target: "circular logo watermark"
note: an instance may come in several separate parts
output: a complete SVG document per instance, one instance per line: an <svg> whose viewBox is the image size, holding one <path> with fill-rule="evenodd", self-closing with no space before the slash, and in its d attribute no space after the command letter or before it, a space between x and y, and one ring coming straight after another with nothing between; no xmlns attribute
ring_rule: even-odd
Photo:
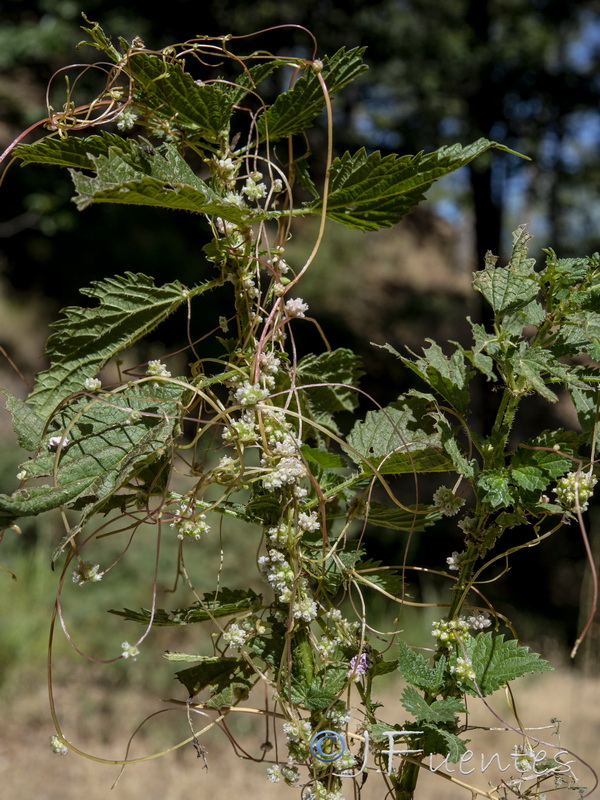
<svg viewBox="0 0 600 800"><path fill-rule="evenodd" d="M332 763L340 759L344 753L346 748L346 744L344 738L340 733L330 730L324 730L315 734L310 741L310 750L313 757L320 761L327 763Z"/></svg>

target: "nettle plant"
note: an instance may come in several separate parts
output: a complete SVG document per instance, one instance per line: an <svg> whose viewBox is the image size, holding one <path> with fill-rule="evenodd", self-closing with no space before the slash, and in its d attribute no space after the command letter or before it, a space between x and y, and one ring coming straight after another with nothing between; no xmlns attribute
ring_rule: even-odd
<svg viewBox="0 0 600 800"><path fill-rule="evenodd" d="M20 467L17 491L0 497L0 522L18 531L17 520L59 509L67 531L53 558L76 583L95 582L121 562L96 564L86 558L86 545L109 532L124 537L123 554L135 532L155 525L164 546L176 548L192 604L175 610L151 609L115 612L141 626L134 644L122 643L122 658L133 658L153 626L210 625L211 655L166 652L188 697L179 701L192 726L191 741L201 753L200 734L242 707L264 716L270 733L252 758L266 763L269 779L300 788L302 800L339 800L350 793L359 796L367 774L382 782L382 797L413 798L419 773L433 754L458 764L468 752L467 699L485 698L524 674L549 670L547 662L516 641L510 623L485 599L484 588L520 549L538 544L572 521L586 537L582 515L593 492L600 351L600 258L559 259L552 251L538 269L527 255L528 233L519 228L506 267L491 256L472 282L490 308L493 321L487 328L472 321L473 347L427 345L419 356L385 347L420 379L421 389L408 391L386 408L376 404L343 433L335 415L357 415L361 366L353 351L340 349L297 357L295 344L310 321L297 284L315 257L327 219L365 232L392 226L414 207L434 181L500 144L484 140L403 157L362 150L332 159L331 97L365 70L362 49L342 49L324 60L233 54L232 37L200 38L155 52L138 40L115 47L97 24L90 23L87 42L107 59L91 68L105 75L106 85L95 101L77 107L69 95L62 111L49 110L47 136L33 144L19 144L12 154L24 164L47 164L70 168L79 210L96 203L134 204L181 210L204 217L213 237L202 247L213 277L189 288L176 280L160 287L142 272L107 278L81 291L97 305L66 308L48 342L49 368L39 374L26 401L7 397L19 445L34 454ZM402 610L410 601L405 582L420 568L407 562L390 566L365 558L365 544L374 525L396 533L399 553L411 538L436 525L457 527L465 537L462 552L431 553L430 569L448 583L449 595L434 625L431 648L416 649L402 639ZM214 592L198 593L184 555L233 521L248 523L265 591L221 586L216 564ZM511 777L484 789L450 778L475 793L491 797L538 797L546 785L578 787L574 773L561 757L542 756L544 743L522 727L517 713L505 726L520 735ZM173 375L168 355L121 374L120 357L181 306L208 325L202 340L189 341L189 371ZM523 399L534 393L554 404L563 390L576 409L581 431L542 429L526 441L511 443L511 431ZM305 264L293 266L285 257L295 217L319 217L318 240ZM499 403L492 429L482 432L471 404L471 386L483 378L495 387ZM325 172L319 192L306 134L322 111L329 122ZM381 708L373 689L379 677L394 672L406 682L398 706ZM229 316L212 318L210 291L223 285L232 289ZM390 601L392 619L380 631L368 608L377 593ZM416 475L440 472L440 488L414 503ZM53 706L55 751L79 750L64 734ZM286 85L271 104L261 98L261 86ZM263 706L248 705L250 691L264 683ZM202 357L207 337L217 341L221 356ZM235 560L233 549L224 548L223 558Z"/></svg>

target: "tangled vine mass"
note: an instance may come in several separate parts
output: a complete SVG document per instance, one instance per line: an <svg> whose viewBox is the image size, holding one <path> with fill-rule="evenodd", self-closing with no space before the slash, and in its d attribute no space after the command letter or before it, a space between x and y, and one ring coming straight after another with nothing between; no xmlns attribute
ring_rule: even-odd
<svg viewBox="0 0 600 800"><path fill-rule="evenodd" d="M0 521L7 531L18 531L18 519L59 509L66 531L53 556L64 580L90 585L121 564L90 561L85 548L99 537L123 537L123 556L133 535L153 525L165 547L178 549L178 570L192 603L174 610L159 608L156 591L150 609L115 611L141 632L122 644L121 658L134 660L154 627L195 625L213 650L207 655L166 652L185 691L180 702L198 749L204 732L244 706L266 719L268 737L253 759L264 762L269 780L299 788L302 800L337 800L360 793L367 777L385 782L381 796L407 800L415 795L418 776L433 754L457 765L469 753L467 709L523 675L550 669L548 663L519 642L509 620L486 599L485 586L520 549L538 544L572 522L587 544L584 513L595 487L600 347L600 257L562 259L547 250L545 264L536 266L527 254L528 233L521 227L514 234L512 255L504 267L491 254L472 282L490 312L490 325L471 322L472 346L427 344L420 355L384 346L421 384L384 408L365 395L366 415L359 416L361 363L351 350L329 348L299 358L296 344L313 320L301 294L301 278L315 258L327 220L364 232L390 227L411 211L434 181L493 149L514 158L505 146L484 139L410 157L359 151L332 158L332 98L366 69L361 48L347 49L322 59L235 54L235 37L199 38L155 52L138 39L115 46L97 23L88 23L86 44L100 52L102 60L83 69L102 76L104 90L91 102L75 103L76 80L70 80L63 109L48 108L44 137L31 144L17 143L10 155L21 162L70 168L78 210L100 202L158 207L195 213L211 233L202 249L211 277L189 288L176 280L161 286L141 272L109 277L81 290L95 305L65 308L48 342L49 368L39 374L27 399L7 398L19 444L32 454L20 467L16 491L0 496ZM405 607L420 607L409 588L418 567L408 562L409 543L433 525L461 532L463 550L431 555L430 570L448 587L428 648L413 648L401 632ZM491 786L460 785L484 797L540 797L547 786L586 791L562 754L540 756L546 742L526 731L518 716L503 723L519 737L512 775ZM185 556L229 525L247 524L263 589L222 586L215 567L215 590L200 593ZM180 307L207 325L200 339L188 335L187 368L168 354L120 372L126 353ZM552 405L561 394L574 406L580 429L537 430L524 442L510 440L522 400L533 393ZM292 264L286 249L297 217L319 219L318 239L304 265ZM472 405L472 383L483 379L495 387L499 402L493 426L481 432ZM366 541L375 527L397 537L400 564L387 565L366 558ZM394 708L379 707L373 684L393 672L405 685ZM327 152L311 153L309 132L323 112L327 121ZM55 752L76 751L53 704ZM230 288L231 313L212 317L210 292ZM439 476L439 488L427 497L416 489L419 475ZM369 610L376 594L387 600L388 618L374 620ZM235 560L233 545L222 557Z"/></svg>

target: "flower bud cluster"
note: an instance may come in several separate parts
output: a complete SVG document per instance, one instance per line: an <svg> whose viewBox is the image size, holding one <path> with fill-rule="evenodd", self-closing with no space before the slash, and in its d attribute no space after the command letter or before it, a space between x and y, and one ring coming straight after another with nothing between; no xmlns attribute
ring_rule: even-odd
<svg viewBox="0 0 600 800"><path fill-rule="evenodd" d="M461 642L468 633L469 627L467 621L461 617L457 619L438 621L434 621L433 625L432 634L438 641L440 646L449 647L451 644Z"/></svg>
<svg viewBox="0 0 600 800"><path fill-rule="evenodd" d="M581 511L585 511L588 508L589 500L593 494L594 488L597 483L597 479L591 474L587 474L580 472L571 472L558 480L554 492L557 496L558 501L567 511L575 511L578 504Z"/></svg>
<svg viewBox="0 0 600 800"><path fill-rule="evenodd" d="M183 498L183 501L174 514L174 518L170 526L177 531L179 539L190 538L200 541L202 534L210 532L210 526L206 521L206 515L200 509L207 507L203 502ZM175 499L178 497L175 493L172 493L170 498Z"/></svg>
<svg viewBox="0 0 600 800"><path fill-rule="evenodd" d="M306 719L302 720L284 722L282 727L285 736L288 749L289 758L293 761L304 761L310 756L310 741L313 731L310 721Z"/></svg>
<svg viewBox="0 0 600 800"><path fill-rule="evenodd" d="M257 635L264 633L266 629L256 616L251 615L238 622L231 623L227 628L223 634L223 640L230 646L235 649L240 649L246 644L248 640Z"/></svg>
<svg viewBox="0 0 600 800"><path fill-rule="evenodd" d="M452 516L456 515L464 504L465 500L461 497L457 497L450 489L445 486L441 486L434 492L433 499L433 505L438 508L446 516Z"/></svg>
<svg viewBox="0 0 600 800"><path fill-rule="evenodd" d="M475 678L475 672L469 659L459 656L456 660L455 664L450 666L450 673L454 675L458 681L471 680Z"/></svg>
<svg viewBox="0 0 600 800"><path fill-rule="evenodd" d="M87 582L98 582L103 578L103 573L101 572L99 564L92 564L89 562L84 562L74 569L72 576L72 582L81 586L82 585Z"/></svg>

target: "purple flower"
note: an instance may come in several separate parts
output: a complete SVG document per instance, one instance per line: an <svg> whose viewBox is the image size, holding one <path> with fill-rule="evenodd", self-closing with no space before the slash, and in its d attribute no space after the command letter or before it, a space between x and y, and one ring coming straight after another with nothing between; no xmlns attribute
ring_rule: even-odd
<svg viewBox="0 0 600 800"><path fill-rule="evenodd" d="M362 654L353 657L350 662L350 668L346 675L356 680L361 676L365 674L369 666L368 659L368 654L365 652L360 653Z"/></svg>

